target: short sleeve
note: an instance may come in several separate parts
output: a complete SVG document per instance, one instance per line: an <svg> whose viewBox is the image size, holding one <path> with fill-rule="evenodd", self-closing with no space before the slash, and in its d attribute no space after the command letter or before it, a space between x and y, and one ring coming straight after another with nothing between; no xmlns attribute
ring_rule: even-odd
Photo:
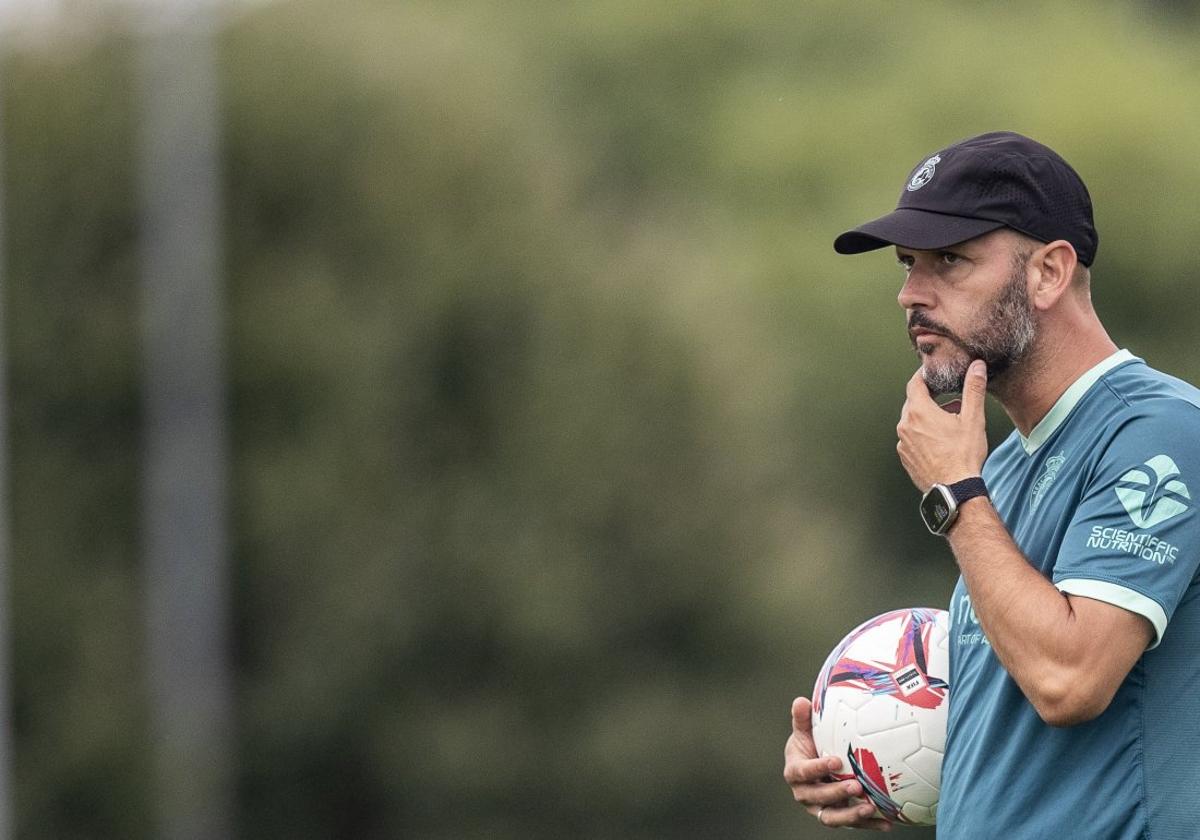
<svg viewBox="0 0 1200 840"><path fill-rule="evenodd" d="M1146 617L1155 629L1154 648L1161 641L1171 617L1200 566L1200 517L1192 494L1200 491L1200 409L1182 399L1146 401L1116 430L1094 468L1066 532L1054 567L1053 582L1060 591L1110 603Z"/></svg>

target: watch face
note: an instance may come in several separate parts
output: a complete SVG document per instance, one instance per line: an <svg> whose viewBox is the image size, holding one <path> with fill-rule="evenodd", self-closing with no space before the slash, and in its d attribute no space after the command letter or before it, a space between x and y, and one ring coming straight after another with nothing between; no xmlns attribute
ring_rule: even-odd
<svg viewBox="0 0 1200 840"><path fill-rule="evenodd" d="M920 513L928 529L935 534L942 534L948 527L957 508L948 489L942 485L933 485L923 498L920 507Z"/></svg>

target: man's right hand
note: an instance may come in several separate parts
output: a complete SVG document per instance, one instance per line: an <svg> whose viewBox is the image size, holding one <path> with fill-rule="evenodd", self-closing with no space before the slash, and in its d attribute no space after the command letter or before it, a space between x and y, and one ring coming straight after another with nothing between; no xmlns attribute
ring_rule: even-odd
<svg viewBox="0 0 1200 840"><path fill-rule="evenodd" d="M892 824L875 816L876 811L870 801L859 798L864 792L861 784L857 780L835 781L830 776L831 772L842 772L843 760L834 757L818 758L811 730L811 702L802 696L794 701L792 707L792 731L785 748L784 777L792 789L794 799L805 806L805 810L827 827L849 827L889 831Z"/></svg>

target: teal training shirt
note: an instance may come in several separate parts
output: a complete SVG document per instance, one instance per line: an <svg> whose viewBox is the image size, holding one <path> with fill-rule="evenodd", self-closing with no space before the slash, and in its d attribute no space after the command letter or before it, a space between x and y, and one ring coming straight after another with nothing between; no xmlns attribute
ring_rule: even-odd
<svg viewBox="0 0 1200 840"><path fill-rule="evenodd" d="M960 576L951 603L950 707L937 834L947 840L1061 840L1066 837L1093 840L1192 840L1200 836L1200 820L1194 804L1200 781L1200 519L1194 494L1200 493L1200 389L1152 369L1124 350L1106 359L1073 384L1025 440L1015 431L988 459L983 472L998 512L1024 556L1062 591L1111 603L1145 617L1154 627L1154 639L1123 682L1106 711L1092 721L1058 729L1045 724L994 655L971 608L970 597Z"/></svg>

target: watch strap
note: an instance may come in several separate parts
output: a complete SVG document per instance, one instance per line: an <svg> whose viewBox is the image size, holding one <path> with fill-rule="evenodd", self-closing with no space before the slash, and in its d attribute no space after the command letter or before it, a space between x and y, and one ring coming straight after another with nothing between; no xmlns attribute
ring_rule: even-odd
<svg viewBox="0 0 1200 840"><path fill-rule="evenodd" d="M964 479L947 486L957 505L961 505L968 500L980 496L988 496L988 490L982 476L976 476Z"/></svg>

